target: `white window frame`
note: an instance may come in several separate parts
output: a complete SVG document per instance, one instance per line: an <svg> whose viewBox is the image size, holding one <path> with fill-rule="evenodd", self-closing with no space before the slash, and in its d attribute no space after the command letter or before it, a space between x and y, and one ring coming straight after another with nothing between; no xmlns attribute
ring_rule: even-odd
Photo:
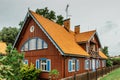
<svg viewBox="0 0 120 80"><path fill-rule="evenodd" d="M44 60L40 59L42 60L39 60L40 64L40 67L41 71L46 72L50 72L51 70L51 60L49 59L45 59L46 62L45 63L41 62ZM48 63L47 62L49 61L50 62L48 66ZM47 69L48 67L49 66L49 70Z"/></svg>
<svg viewBox="0 0 120 80"><path fill-rule="evenodd" d="M40 60L40 69L43 71L47 71L47 60L42 60ZM44 61L46 62L44 63L43 61Z"/></svg>

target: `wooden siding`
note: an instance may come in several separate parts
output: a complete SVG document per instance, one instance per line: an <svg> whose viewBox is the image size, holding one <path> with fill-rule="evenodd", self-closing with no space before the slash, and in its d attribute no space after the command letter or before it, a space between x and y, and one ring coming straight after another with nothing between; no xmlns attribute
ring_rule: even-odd
<svg viewBox="0 0 120 80"><path fill-rule="evenodd" d="M44 49L35 50L27 51L24 52L25 56L25 59L27 59L29 64L31 63L35 64L37 59L42 58L46 58L51 60L51 70L53 69L57 69L59 71L60 75L59 74L59 79L67 77L72 76L75 74L75 72L69 72L68 69L68 60L73 58L77 58L78 59L80 63L80 68L78 72L77 70L76 74L78 74L83 73L88 71L86 70L85 69L85 59L87 58L81 57L68 57L68 56L66 57L61 55L60 53L53 44L44 33L34 21L30 16L27 20L23 29L21 32L20 37L19 35L18 41L15 46L20 53L21 49L21 48L24 43L29 39L36 37L38 37L42 39L48 44L48 48ZM48 72L42 72L40 75L41 78L48 78L49 76L48 77ZM35 26L34 32L30 32L30 28L31 26ZM86 49L86 44L82 46L86 51L85 47ZM98 41L95 38L96 42ZM98 46L97 48L99 48Z"/></svg>

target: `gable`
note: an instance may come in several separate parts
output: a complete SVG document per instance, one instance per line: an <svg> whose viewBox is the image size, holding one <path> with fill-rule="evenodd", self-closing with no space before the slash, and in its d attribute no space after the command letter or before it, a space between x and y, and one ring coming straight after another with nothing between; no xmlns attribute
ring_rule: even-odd
<svg viewBox="0 0 120 80"><path fill-rule="evenodd" d="M76 55L89 56L89 54L86 54L88 53L84 51L76 42L73 35L69 34L69 32L68 32L61 26L43 17L31 11L30 14L31 12L31 16L33 16L33 19L37 21L35 22L38 23L39 27L43 29L43 31L47 33L49 38L49 35L54 42L52 43L55 44L62 50L63 53L64 51L64 54L72 54Z"/></svg>
<svg viewBox="0 0 120 80"><path fill-rule="evenodd" d="M82 49L76 42L73 35L69 34L69 32L68 32L61 26L41 16L31 11L28 12L29 15L35 22L44 33L49 39L58 50L61 54L62 55L72 55L70 54L84 56L89 56L89 54ZM17 44L17 40L16 39L15 45ZM20 33L23 31L21 29L21 32ZM20 34L18 35L20 36Z"/></svg>
<svg viewBox="0 0 120 80"><path fill-rule="evenodd" d="M101 44L97 33L96 30L92 30L92 31L83 32L83 33L76 34L76 42L79 43L83 43L90 42L90 41L94 43L97 43L100 48L101 46Z"/></svg>

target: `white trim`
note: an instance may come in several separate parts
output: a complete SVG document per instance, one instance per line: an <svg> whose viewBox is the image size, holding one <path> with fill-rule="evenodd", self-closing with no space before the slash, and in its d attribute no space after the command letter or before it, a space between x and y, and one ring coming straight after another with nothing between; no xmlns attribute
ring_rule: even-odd
<svg viewBox="0 0 120 80"><path fill-rule="evenodd" d="M93 35L92 35L88 41L89 43L90 41L94 36L96 33L100 46L102 47L100 40L98 36L98 35L96 30Z"/></svg>
<svg viewBox="0 0 120 80"><path fill-rule="evenodd" d="M29 13L27 13L24 20L23 24L20 31L17 36L13 45L13 49L14 48L17 41L20 35L21 31L22 31L24 26L26 22L28 17L29 17Z"/></svg>
<svg viewBox="0 0 120 80"><path fill-rule="evenodd" d="M55 46L62 55L65 54L63 52L58 46L55 42L45 30L41 25L34 17L29 11L29 13L30 15L36 23L40 28L46 35Z"/></svg>

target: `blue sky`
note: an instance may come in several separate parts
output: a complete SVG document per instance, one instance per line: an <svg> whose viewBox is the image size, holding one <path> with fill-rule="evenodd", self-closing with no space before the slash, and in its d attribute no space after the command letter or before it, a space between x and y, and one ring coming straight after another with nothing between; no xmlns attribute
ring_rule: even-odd
<svg viewBox="0 0 120 80"><path fill-rule="evenodd" d="M23 20L27 12L28 8L29 8L34 11L38 8L42 8L47 7L49 8L47 9L54 10L58 16L59 14L63 15L65 18L66 16L65 9L67 4L69 4L69 6L68 10L71 20L71 29L73 30L75 25L81 25L81 32L96 29L98 33L102 46L108 46L109 48L109 53L111 56L116 55L120 55L120 34L120 4L120 0L0 0L0 29L2 29L2 27L10 27L8 26L18 27L19 22Z"/></svg>

